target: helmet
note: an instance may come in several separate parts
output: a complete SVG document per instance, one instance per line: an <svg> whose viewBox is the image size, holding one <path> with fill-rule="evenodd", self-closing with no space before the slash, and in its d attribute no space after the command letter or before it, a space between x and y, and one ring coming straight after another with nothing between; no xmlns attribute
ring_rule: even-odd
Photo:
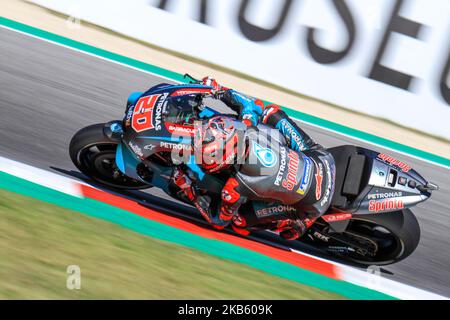
<svg viewBox="0 0 450 320"><path fill-rule="evenodd" d="M197 127L195 140L196 142L196 157L201 156L201 167L208 173L212 173L226 168L234 164L238 154L238 145L239 137L237 127L240 124L232 118L224 116L217 116L210 119L201 126ZM201 155L197 154L200 150Z"/></svg>

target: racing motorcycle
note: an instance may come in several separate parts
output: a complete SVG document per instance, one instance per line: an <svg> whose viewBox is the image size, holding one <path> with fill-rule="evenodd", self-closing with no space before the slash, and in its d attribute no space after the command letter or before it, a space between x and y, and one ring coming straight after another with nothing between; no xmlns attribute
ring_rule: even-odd
<svg viewBox="0 0 450 320"><path fill-rule="evenodd" d="M318 219L299 240L342 259L363 265L387 265L405 259L416 249L420 240L420 228L417 220L410 208L430 198L432 191L438 189L437 185L429 182L407 164L383 153L352 145L345 145L328 149L335 161L335 186L333 194L326 195L332 199L328 211ZM189 203L184 194L172 181L171 177L175 166L181 164L174 161L173 152L191 151L194 132L193 121L212 118L220 113L208 107L203 103L211 94L212 89L192 80L189 84L181 85L160 84L143 93L135 93L130 96L123 119L89 126L77 131L70 143L70 157L77 168L88 177L105 186L123 190L142 189L157 187L175 199ZM287 157L286 153L296 153L287 147L283 137L271 128L260 124L250 130L254 139L258 139L258 146L265 142L266 159L259 158L248 171L255 171L254 166L260 166L265 177L279 181L294 171L304 169L304 165L291 161L296 157ZM281 217L292 216L298 208L288 201L276 201L258 198L257 194L261 186L260 179L255 174L245 175L245 168L237 173L253 193L239 211L239 216L245 220L247 216L258 217L257 221L245 226L250 232L268 229L263 217L274 213ZM212 198L211 207L217 208L222 188L232 172L226 170L217 174L205 174L193 159L188 159L185 164L191 176L196 177L195 184L197 191ZM242 229L241 219L237 218L231 222ZM301 192L303 180L294 190L284 192ZM324 174L331 175L327 167ZM231 119L237 115L227 115Z"/></svg>

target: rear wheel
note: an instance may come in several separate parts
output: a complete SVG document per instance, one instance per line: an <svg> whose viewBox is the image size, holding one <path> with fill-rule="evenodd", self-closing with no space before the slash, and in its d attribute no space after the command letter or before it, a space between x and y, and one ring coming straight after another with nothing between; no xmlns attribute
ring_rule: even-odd
<svg viewBox="0 0 450 320"><path fill-rule="evenodd" d="M106 186L121 189L143 189L151 187L141 182L126 176L118 168L115 161L116 151L118 143L104 134L104 124L96 124L84 128L77 132L73 137L70 143L69 150L72 161L81 172L97 182Z"/></svg>
<svg viewBox="0 0 450 320"><path fill-rule="evenodd" d="M398 262L406 258L415 250L419 243L420 239L420 227L416 218L409 208L401 211L372 215L353 216L346 230L341 233L329 233L329 226L324 226L321 232L330 236L330 240L327 244L328 251L346 260L365 265L385 265Z"/></svg>

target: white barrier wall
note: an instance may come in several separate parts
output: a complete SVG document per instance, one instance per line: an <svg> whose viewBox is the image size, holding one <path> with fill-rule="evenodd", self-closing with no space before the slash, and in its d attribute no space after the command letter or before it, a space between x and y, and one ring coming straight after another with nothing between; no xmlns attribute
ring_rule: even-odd
<svg viewBox="0 0 450 320"><path fill-rule="evenodd" d="M310 96L361 112L389 119L400 124L450 139L450 1L446 0L125 0L31 0L51 9L94 23L132 37L236 70L298 92Z"/></svg>

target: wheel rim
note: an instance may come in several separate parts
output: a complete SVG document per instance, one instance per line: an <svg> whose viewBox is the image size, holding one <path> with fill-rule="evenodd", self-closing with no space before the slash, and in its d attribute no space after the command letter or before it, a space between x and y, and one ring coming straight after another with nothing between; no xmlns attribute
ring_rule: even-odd
<svg viewBox="0 0 450 320"><path fill-rule="evenodd" d="M141 182L126 176L120 171L116 164L115 159L117 144L111 144L99 143L87 146L78 152L78 160L82 167L86 169L89 176L96 181L111 187L120 188L127 188L131 189L136 188L141 188L146 185Z"/></svg>
<svg viewBox="0 0 450 320"><path fill-rule="evenodd" d="M394 233L387 228L379 225L371 221L360 219L352 219L347 229L342 235L348 236L355 233L364 237L368 238L375 243L377 248L375 256L367 255L362 255L359 251L349 252L345 255L346 259L350 259L355 262L359 263L368 264L366 263L386 264L394 262L399 257L403 254L404 249L404 245L401 239Z"/></svg>

